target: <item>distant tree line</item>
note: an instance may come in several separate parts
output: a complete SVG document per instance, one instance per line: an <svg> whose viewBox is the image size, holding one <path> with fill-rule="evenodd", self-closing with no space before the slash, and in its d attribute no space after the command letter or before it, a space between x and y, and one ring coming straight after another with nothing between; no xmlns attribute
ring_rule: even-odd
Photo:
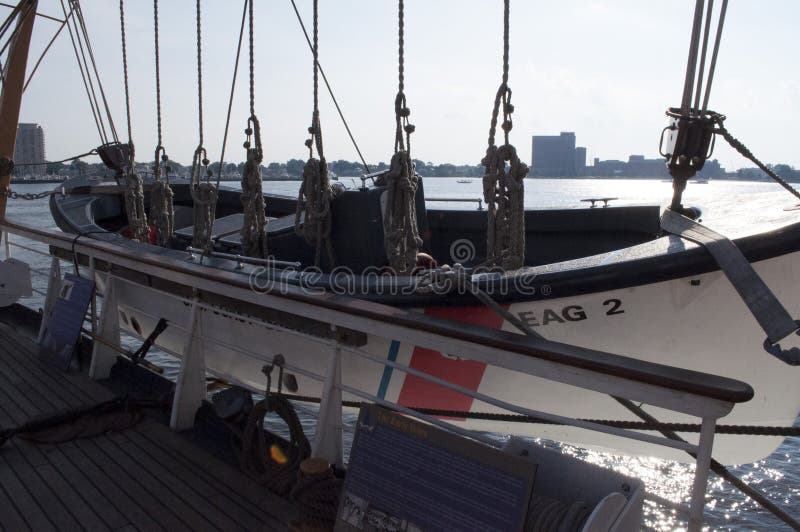
<svg viewBox="0 0 800 532"><path fill-rule="evenodd" d="M483 177L484 167L480 165L456 165L447 163L437 164L414 159L415 167L418 174L424 177ZM101 163L88 163L78 160L67 163L47 163L46 170L47 175L71 176L88 175L104 175L111 176L112 172ZM305 161L298 159L291 159L285 163L271 162L261 167L264 179L278 180L301 179ZM335 177L358 177L368 172L361 163L341 160L327 162L329 169ZM743 168L735 171L709 177L757 181L770 180L769 176L758 168ZM800 171L787 164L767 165L782 178L793 181L800 181ZM243 172L244 162L239 163L224 163L222 177L225 180L238 180ZM192 168L170 160L171 174L177 177L189 177ZM152 162L136 162L137 171L143 175L152 174ZM388 163L380 162L376 164L370 164L370 171L374 172L389 169ZM209 165L215 176L219 173L219 162Z"/></svg>
<svg viewBox="0 0 800 532"><path fill-rule="evenodd" d="M736 179L759 181L766 181L771 179L768 175L759 168L755 167L751 168L743 168L738 170L734 173ZM800 181L800 170L786 164L778 164L774 165L768 165L766 166L785 180Z"/></svg>
<svg viewBox="0 0 800 532"><path fill-rule="evenodd" d="M481 165L470 165L436 164L419 160L414 160L417 173L424 177L478 177L483 175L484 169ZM114 174L101 163L88 163L81 160L75 160L67 164L58 162L47 163L46 170L47 175L73 176L86 175L110 175ZM290 159L284 163L272 162L262 166L262 174L265 179L301 179L305 161L298 159ZM345 177L358 177L367 173L367 169L361 163L342 160L328 161L328 169L334 176ZM223 164L222 178L226 180L240 179L245 162ZM171 175L178 177L190 177L191 166L185 166L175 161L170 161ZM136 162L136 169L140 174L147 175L152 173L152 162ZM374 172L386 170L390 167L385 161L369 165L369 171ZM219 174L220 164L216 162L209 166L215 176Z"/></svg>

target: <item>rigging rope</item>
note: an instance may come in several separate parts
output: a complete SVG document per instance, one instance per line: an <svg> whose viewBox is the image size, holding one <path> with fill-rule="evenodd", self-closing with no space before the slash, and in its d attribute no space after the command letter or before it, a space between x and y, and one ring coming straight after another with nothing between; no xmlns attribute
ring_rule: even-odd
<svg viewBox="0 0 800 532"><path fill-rule="evenodd" d="M170 167L168 163L169 158L163 145L160 76L159 16L158 9L158 0L154 0L154 43L155 65L156 97L157 125L157 145L155 149L153 171L154 182L151 191L151 204L150 213L154 223L158 246L168 246L171 240L174 229L174 222L173 193L169 181ZM163 168L164 180L161 179Z"/></svg>
<svg viewBox="0 0 800 532"><path fill-rule="evenodd" d="M75 17L72 18L76 23L76 32L79 25L83 39L86 44L86 51L89 55L90 61L101 97L111 132L114 141L118 142L118 136L111 115L110 107L102 84L100 78L91 43L82 12L82 9L78 0L69 0L75 11ZM79 39L79 46L82 41ZM83 54L82 46L81 50Z"/></svg>
<svg viewBox="0 0 800 532"><path fill-rule="evenodd" d="M332 223L331 214L332 191L330 185L326 160L324 156L318 102L318 0L313 0L313 104L312 123L308 130L311 137L304 142L309 151L309 158L304 167L302 184L299 191L294 224L296 233L303 237L307 243L315 248L315 266L320 267L323 246L326 250L329 268L336 263L330 236ZM315 144L320 159L313 157Z"/></svg>
<svg viewBox="0 0 800 532"><path fill-rule="evenodd" d="M23 88L24 93L37 71L41 63L64 28L68 23L74 11L71 9L68 16L60 22L60 26L43 50L30 72Z"/></svg>
<svg viewBox="0 0 800 532"><path fill-rule="evenodd" d="M150 235L144 205L144 195L142 181L135 169L134 145L132 139L132 133L129 90L124 7L124 0L119 1L123 69L123 73L128 135L128 144L130 148L130 157L124 168L125 188L124 197L127 217L132 239L141 242L150 242Z"/></svg>
<svg viewBox="0 0 800 532"><path fill-rule="evenodd" d="M193 156L191 175L191 193L193 200L193 214L194 228L192 246L208 253L212 250L213 244L211 239L218 193L218 187L210 182L210 177L214 174L209 168L209 160L206 150L203 146L203 115L202 80L202 44L201 21L201 0L196 0L197 57L198 101L198 120L199 142ZM205 169L205 180L203 180L201 173Z"/></svg>
<svg viewBox="0 0 800 532"><path fill-rule="evenodd" d="M261 166L263 159L263 153L260 128L260 124L255 114L254 46L253 7L253 0L244 0L248 10L249 34L249 93L250 115L245 133L246 139L244 146L246 150L246 162L243 170L241 186L242 186L241 200L243 208L244 219L240 234L243 254L248 256L266 258L268 253L267 248L266 215ZM254 146L251 146L251 136L253 136ZM240 32L240 46L242 36Z"/></svg>
<svg viewBox="0 0 800 532"><path fill-rule="evenodd" d="M398 0L398 92L395 99L395 113L396 123L394 153L390 165L390 170L386 176L387 190L387 200L383 219L384 237L384 246L389 264L396 274L407 275L415 268L417 254L422 243L418 230L415 200L420 178L416 174L411 156L410 135L416 128L409 122L410 110L407 105L404 90L404 0Z"/></svg>
<svg viewBox="0 0 800 532"><path fill-rule="evenodd" d="M761 161L739 140L731 134L724 126L723 122L726 117L717 113L709 112L716 126L714 132L723 136L726 141L743 156L755 164L759 168L790 193L800 200L800 192L783 179L776 173Z"/></svg>
<svg viewBox="0 0 800 532"><path fill-rule="evenodd" d="M372 171L366 162L348 124L346 119L327 79L325 72L321 65L317 63L321 75L331 98L348 135L358 155L367 174L371 173ZM306 29L305 25L294 0L290 0L297 19L302 30L309 48L313 52L313 46Z"/></svg>
<svg viewBox="0 0 800 532"><path fill-rule="evenodd" d="M529 169L518 157L515 147L509 143L509 133L513 126L512 115L514 108L511 102L512 92L508 85L509 61L509 0L504 1L504 37L502 82L496 94L490 126L488 147L482 163L485 168L485 174L483 179L484 199L487 205L487 258L489 262L510 270L518 269L524 265L525 237L524 214L524 179ZM505 143L499 147L495 145L495 134L501 101L504 121L501 126L503 130Z"/></svg>
<svg viewBox="0 0 800 532"><path fill-rule="evenodd" d="M19 4L12 9L12 11L0 27L0 39L4 38L6 33L14 20L24 21L35 8L37 3L29 1L24 5L24 11L20 10L21 4ZM14 42L21 29L21 24L17 23L14 27L13 31L0 50L0 57L4 54L9 46ZM0 81L5 82L5 68L0 68ZM37 15L34 11L33 16Z"/></svg>
<svg viewBox="0 0 800 532"><path fill-rule="evenodd" d="M100 110L93 88L90 82L90 74L88 69L88 65L85 65L85 57L80 53L78 44L80 37L77 31L77 25L74 21L73 16L73 22L67 24L68 31L73 49L87 96L100 139L102 145L109 142ZM66 20L70 19L69 18L64 0L60 0L61 6ZM74 5L70 3L70 14L74 13L75 9ZM76 24L76 29L73 33L73 24Z"/></svg>

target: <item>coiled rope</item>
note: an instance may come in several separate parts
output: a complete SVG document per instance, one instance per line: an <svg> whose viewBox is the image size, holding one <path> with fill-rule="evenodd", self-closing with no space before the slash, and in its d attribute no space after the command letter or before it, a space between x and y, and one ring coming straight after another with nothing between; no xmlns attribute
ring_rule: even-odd
<svg viewBox="0 0 800 532"><path fill-rule="evenodd" d="M296 233L304 238L307 243L315 248L315 266L319 267L321 263L322 248L326 251L329 267L333 267L336 261L330 237L332 224L331 209L332 194L326 161L324 156L318 102L318 0L313 1L313 105L312 122L308 130L311 137L304 142L309 151L309 158L304 167L302 184L299 191L294 224ZM314 145L320 158L313 158Z"/></svg>
<svg viewBox="0 0 800 532"><path fill-rule="evenodd" d="M310 444L303 432L302 425L291 403L282 394L269 394L253 406L249 414L241 437L240 468L253 480L280 495L288 495L296 482L300 462L309 456L311 452ZM289 429L290 437L288 448L280 449L285 458L283 463L272 458L271 447L278 444L272 437L268 443L268 435L264 429L264 418L269 413L274 413L284 421Z"/></svg>
<svg viewBox="0 0 800 532"><path fill-rule="evenodd" d="M415 199L419 183L411 157L410 135L414 132L415 126L409 123L410 110L407 105L404 90L404 0L398 0L398 92L395 99L395 113L396 123L394 153L390 165L390 170L386 176L387 190L386 208L383 216L384 244L387 258L391 267L396 274L407 275L416 267L416 257L422 242L418 230Z"/></svg>
<svg viewBox="0 0 800 532"><path fill-rule="evenodd" d="M263 192L261 164L263 160L263 153L260 128L260 124L255 114L254 47L253 1L249 0L248 5L249 39L249 91L250 115L245 133L247 138L244 144L246 151L246 161L243 171L241 184L242 188L241 199L243 209L244 219L240 234L243 254L253 257L267 258L268 253L267 242L265 202ZM251 146L251 136L253 136L254 146Z"/></svg>
<svg viewBox="0 0 800 532"><path fill-rule="evenodd" d="M124 168L124 178L125 186L124 199L131 238L139 242L150 242L150 237L144 205L144 196L142 180L135 171L135 151L132 139L132 133L129 90L126 41L124 6L124 0L120 0L119 4L124 87L127 123L128 143L130 147L130 158Z"/></svg>
<svg viewBox="0 0 800 532"><path fill-rule="evenodd" d="M209 160L206 150L203 146L203 104L202 81L202 44L201 21L201 0L196 0L197 61L198 97L198 120L199 142L193 156L191 175L191 193L193 200L193 214L194 228L192 246L198 248L203 249L206 254L212 250L213 244L211 238L218 193L218 180L216 185L209 181L213 173L209 167ZM205 180L203 180L201 173L205 169Z"/></svg>
<svg viewBox="0 0 800 532"><path fill-rule="evenodd" d="M509 0L504 0L504 37L502 82L496 94L489 132L488 148L482 162L485 168L485 174L483 179L484 197L487 207L487 260L494 265L499 265L508 270L518 269L524 265L525 239L524 210L524 186L523 181L529 170L527 166L521 162L513 145L509 144L509 133L513 126L512 115L514 108L511 102L512 92L508 85L509 61ZM504 120L501 126L504 133L504 145L497 147L494 141L501 101Z"/></svg>
<svg viewBox="0 0 800 532"><path fill-rule="evenodd" d="M238 453L241 470L258 483L281 495L288 495L298 480L298 472L301 462L310 456L311 451L310 444L304 433L302 425L291 402L281 392L283 377L283 357L278 355L273 363L261 368L267 379L267 384L264 398L251 407L245 407L246 419L243 426L237 420L241 416L230 417L224 422L238 441ZM264 417L270 413L275 413L289 428L290 438L288 442L264 431ZM271 393L272 371L275 365L279 365L278 388L276 394ZM245 392L249 402L250 396L249 392Z"/></svg>
<svg viewBox="0 0 800 532"><path fill-rule="evenodd" d="M169 158L163 145L162 134L162 119L160 77L159 15L158 10L158 0L154 0L154 42L155 64L157 125L157 145L155 149L153 172L154 183L151 191L150 214L155 226L157 242L158 246L168 246L171 240L174 228L173 192L169 183L169 175L170 171ZM162 168L164 177L162 181Z"/></svg>
<svg viewBox="0 0 800 532"><path fill-rule="evenodd" d="M335 477L333 472L326 460L319 457L312 457L303 461L300 465L297 482L290 494L290 498L296 505L301 524L319 529L332 530L335 524L340 494L344 481Z"/></svg>

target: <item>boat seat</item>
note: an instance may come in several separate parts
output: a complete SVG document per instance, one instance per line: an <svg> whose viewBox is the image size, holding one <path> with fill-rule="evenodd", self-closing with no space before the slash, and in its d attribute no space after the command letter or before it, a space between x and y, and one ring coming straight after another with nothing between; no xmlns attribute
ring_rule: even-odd
<svg viewBox="0 0 800 532"><path fill-rule="evenodd" d="M216 219L213 225L211 233L211 237L213 241L226 241L225 238L235 238L237 243L239 242L239 235L244 223L244 213L236 213L220 218ZM192 239L194 232L194 227L191 225L175 231L175 234ZM275 218L267 218L269 227L270 220L275 220ZM292 220L295 218L292 214Z"/></svg>
<svg viewBox="0 0 800 532"><path fill-rule="evenodd" d="M267 218L267 235L281 233L287 230L294 230L295 214L291 214L277 218ZM223 244L233 246L238 246L241 242L239 232L243 223L240 223L239 228L232 232L222 235L214 240ZM301 223L303 222L305 213L301 211ZM243 221L243 214L230 215L233 216L239 216Z"/></svg>

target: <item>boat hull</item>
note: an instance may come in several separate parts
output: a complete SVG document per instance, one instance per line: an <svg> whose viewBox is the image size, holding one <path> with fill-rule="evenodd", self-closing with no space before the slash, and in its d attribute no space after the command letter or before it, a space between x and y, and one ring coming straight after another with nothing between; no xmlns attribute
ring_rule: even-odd
<svg viewBox="0 0 800 532"><path fill-rule="evenodd" d="M724 376L748 382L756 390L754 399L735 408L721 423L736 425L792 426L800 409L800 393L795 370L763 351L764 334L722 272L713 271L664 281L606 291L551 298L542 297L548 285L539 286L539 300L508 303L506 308L549 340L608 351L638 359ZM439 353L368 334L362 346L342 348L343 383L401 405L474 412L500 412L495 408L355 353L354 349L380 360L389 359L493 397L529 408L579 418L638 420L609 396L460 358L457 353ZM295 370L299 395L319 397L323 385L306 374L324 375L334 349L331 340L293 329L291 325L278 326L210 304L201 307L201 324L207 369L216 376L261 391L266 383L260 368L276 354L282 354ZM145 336L162 316L172 323L156 343L179 356L186 346L190 303L126 280L117 286L121 327L133 334ZM671 449L565 426L466 419L450 419L470 429L545 438L628 453L687 460L688 456ZM792 315L800 315L800 299L795 289L800 283L800 253L794 252L754 263L756 269ZM736 435L717 435L714 456L723 463L749 463L771 454L783 438ZM517 332L513 325L485 307L437 306L419 311L465 322ZM698 420L649 406L647 410L662 422L694 422ZM696 434L683 434L689 441L696 441Z"/></svg>

